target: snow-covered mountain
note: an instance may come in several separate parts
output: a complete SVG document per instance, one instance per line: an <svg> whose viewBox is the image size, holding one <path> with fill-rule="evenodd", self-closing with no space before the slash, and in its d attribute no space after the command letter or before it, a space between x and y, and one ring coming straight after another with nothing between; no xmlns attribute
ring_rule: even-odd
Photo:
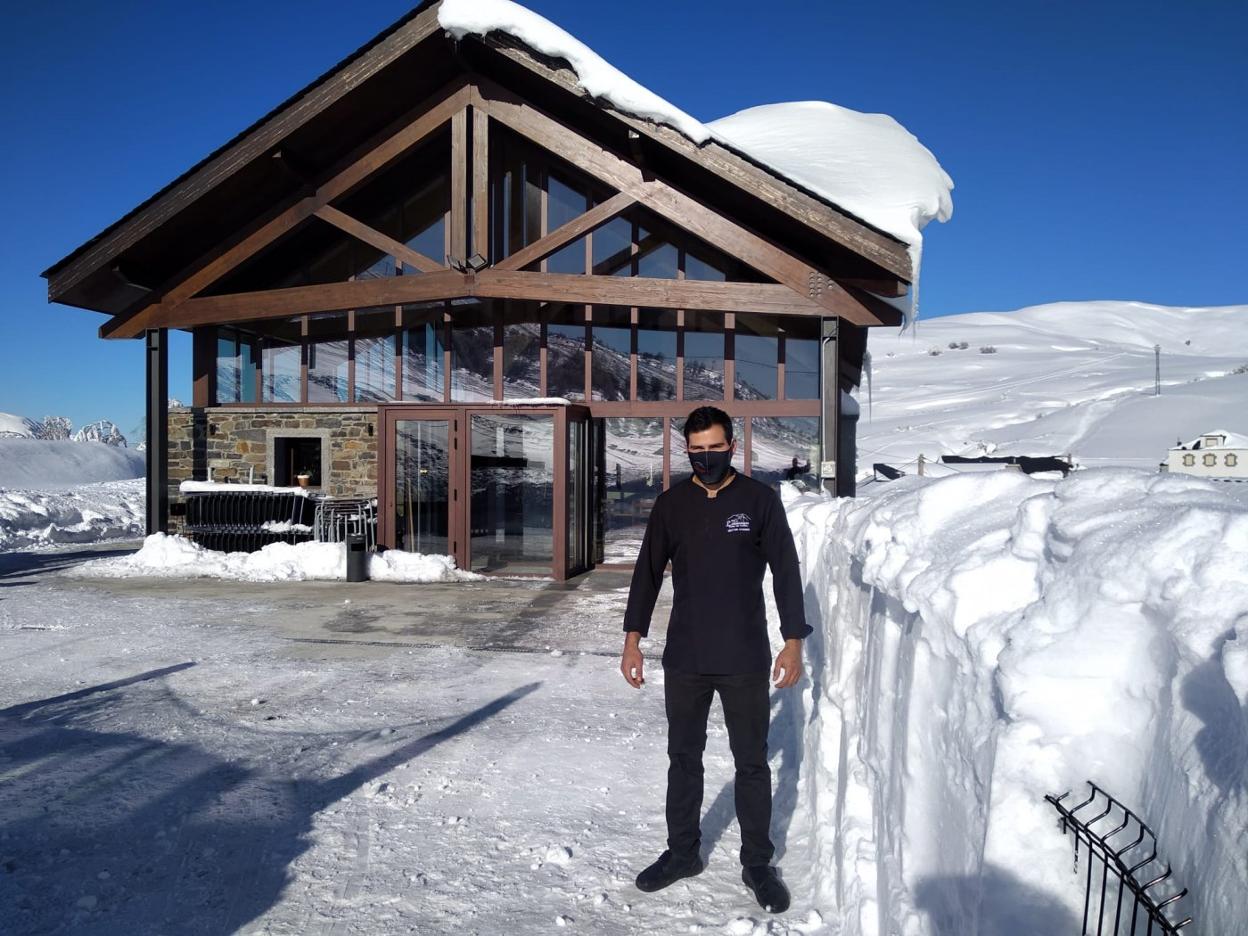
<svg viewBox="0 0 1248 936"><path fill-rule="evenodd" d="M1155 467L1177 439L1189 439L1213 428L1248 434L1248 306L1205 308L1164 307L1134 302L1062 302L1005 313L971 313L920 321L916 329L901 333L871 332L871 375L857 392L862 411L858 429L858 474L869 475L872 463L881 462L904 468L922 454L931 462L942 454L1072 454L1080 465ZM1161 395L1154 395L1158 344L1160 348Z"/></svg>
<svg viewBox="0 0 1248 936"><path fill-rule="evenodd" d="M101 442L108 445L123 447L128 445L125 437L114 423L108 420L99 420L83 427L74 434L73 440L77 442Z"/></svg>
<svg viewBox="0 0 1248 936"><path fill-rule="evenodd" d="M39 424L25 417L7 413L0 413L0 438L35 438L39 428Z"/></svg>

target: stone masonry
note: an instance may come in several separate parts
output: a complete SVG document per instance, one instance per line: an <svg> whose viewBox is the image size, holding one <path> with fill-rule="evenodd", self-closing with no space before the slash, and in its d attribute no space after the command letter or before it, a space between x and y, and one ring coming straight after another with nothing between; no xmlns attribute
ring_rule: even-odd
<svg viewBox="0 0 1248 936"><path fill-rule="evenodd" d="M378 415L375 409L356 407L283 407L176 407L169 410L169 480L171 505L183 501L178 489L181 481L192 480L211 480L263 484L271 483L270 473L273 469L273 438L283 436L322 439L322 485L320 491L331 496L358 497L377 497L378 447ZM182 518L173 515L170 520L171 532L179 532Z"/></svg>

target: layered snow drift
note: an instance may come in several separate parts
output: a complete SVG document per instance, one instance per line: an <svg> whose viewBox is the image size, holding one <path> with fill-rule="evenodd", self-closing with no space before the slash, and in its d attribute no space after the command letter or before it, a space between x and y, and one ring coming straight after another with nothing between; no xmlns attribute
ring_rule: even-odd
<svg viewBox="0 0 1248 936"><path fill-rule="evenodd" d="M253 553L226 553L209 550L182 537L156 534L147 537L140 551L127 556L90 561L74 567L69 574L87 578L165 577L174 578L200 577L255 582L322 580L346 580L346 550L343 544L307 542L297 544L275 543ZM418 583L469 581L480 579L479 575L458 569L450 556L411 554L392 550L370 556L369 572L373 580Z"/></svg>
<svg viewBox="0 0 1248 936"><path fill-rule="evenodd" d="M700 145L713 138L911 246L917 274L922 229L931 219L948 220L952 215L952 180L929 151L893 118L882 114L864 114L826 102L785 103L754 107L705 125L625 75L563 29L511 0L444 0L438 15L441 26L457 38L500 32L513 36L541 54L568 61L581 87L590 95L630 114L673 127Z"/></svg>
<svg viewBox="0 0 1248 936"><path fill-rule="evenodd" d="M0 489L0 552L57 545L90 543L116 539L136 539L142 536L145 528L145 483L142 479L117 482L81 485L72 491L48 491ZM45 443L65 447L77 447L70 443Z"/></svg>
<svg viewBox="0 0 1248 936"><path fill-rule="evenodd" d="M840 910L845 935L882 933L1041 936L1078 931L1084 881L1072 869L1071 841L1060 834L1044 794L1083 789L1093 779L1148 819L1177 875L1195 894L1188 908L1201 932L1237 933L1248 914L1248 865L1242 847L1248 824L1248 508L1226 488L1186 477L1106 468L1048 483L1005 471L932 480L905 478L865 501L833 501L809 495L789 501L789 511L807 579L807 608L817 632L807 644L812 687L805 696L804 789L813 829L811 864L822 869L816 900Z"/></svg>
<svg viewBox="0 0 1248 936"><path fill-rule="evenodd" d="M44 491L90 483L132 479L145 476L145 454L124 447L96 442L74 442L66 440L45 440L30 438L0 438L0 488L36 488Z"/></svg>
<svg viewBox="0 0 1248 936"><path fill-rule="evenodd" d="M708 126L715 138L909 245L920 243L922 230L931 220L948 221L952 216L953 181L929 150L888 114L865 114L827 102L812 101L756 106L712 122Z"/></svg>

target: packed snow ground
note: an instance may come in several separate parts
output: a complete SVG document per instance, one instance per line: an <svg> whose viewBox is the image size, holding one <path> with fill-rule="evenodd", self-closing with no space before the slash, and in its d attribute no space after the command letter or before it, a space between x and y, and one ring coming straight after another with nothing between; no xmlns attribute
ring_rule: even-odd
<svg viewBox="0 0 1248 936"><path fill-rule="evenodd" d="M1248 306L1200 309L1105 301L1061 303L1002 313L971 313L919 321L917 329L899 333L875 329L869 339L873 378L857 392L862 412L858 427L858 477L870 477L872 463L881 462L912 472L921 453L931 462L943 454L1073 455L1082 466L1131 466L1155 470L1172 445L1215 428L1248 434ZM1161 344L1162 396L1153 396L1156 344ZM937 467L930 474L952 473Z"/></svg>
<svg viewBox="0 0 1248 936"><path fill-rule="evenodd" d="M519 934L567 930L598 934L755 931L763 916L739 881L728 744L717 709L711 717L704 838L712 863L703 875L656 897L637 893L632 877L663 848L662 792L666 766L661 671L655 664L642 691L631 690L617 672L624 591L570 592L548 584L501 582L422 586L410 594L414 612L431 590L451 589L465 608L498 602L498 631L512 631L523 611L547 620L511 650L478 651L344 632L304 641L287 639L267 624L283 605L349 601L357 620L368 620L370 589L312 583L247 586L194 598L169 583L93 583L7 573L0 582L27 585L0 591L0 653L6 661L0 704L0 932L366 934L409 932ZM809 832L794 813L800 752L792 737L777 745L777 831L791 852ZM803 898L784 919L757 932L794 933L810 929L812 904ZM808 874L795 859L785 869L798 894L812 890ZM565 626L577 637L545 649Z"/></svg>

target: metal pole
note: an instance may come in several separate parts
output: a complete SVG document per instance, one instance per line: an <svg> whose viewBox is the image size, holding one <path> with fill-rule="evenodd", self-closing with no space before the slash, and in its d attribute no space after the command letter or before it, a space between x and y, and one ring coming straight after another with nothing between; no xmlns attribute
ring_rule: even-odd
<svg viewBox="0 0 1248 936"><path fill-rule="evenodd" d="M1160 356L1161 346L1157 343L1154 347L1155 355L1155 396L1161 395L1161 377Z"/></svg>
<svg viewBox="0 0 1248 936"><path fill-rule="evenodd" d="M146 439L146 530L148 535L168 532L168 356L167 329L157 329L145 331L147 400Z"/></svg>
<svg viewBox="0 0 1248 936"><path fill-rule="evenodd" d="M838 496L837 471L840 403L839 372L838 319L834 317L821 319L821 401L819 430L821 447L820 478L824 488L834 496Z"/></svg>

